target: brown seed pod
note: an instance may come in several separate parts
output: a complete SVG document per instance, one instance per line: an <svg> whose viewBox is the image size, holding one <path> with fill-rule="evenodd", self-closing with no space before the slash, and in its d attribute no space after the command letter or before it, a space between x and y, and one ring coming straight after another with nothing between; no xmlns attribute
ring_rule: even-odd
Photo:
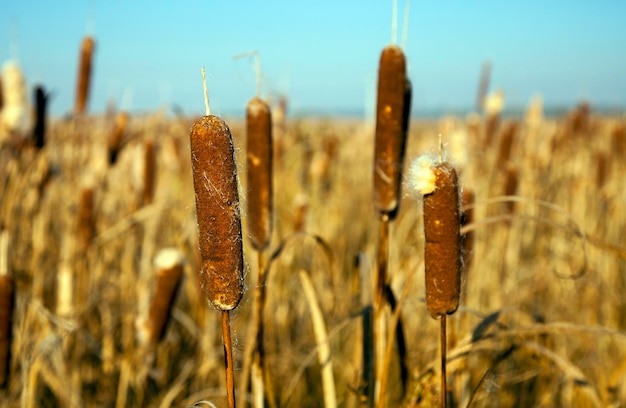
<svg viewBox="0 0 626 408"><path fill-rule="evenodd" d="M247 154L247 174L248 192L247 199L248 207L247 214L250 239L253 246L256 250L263 250L269 245L272 231L272 197L273 193L272 182L272 118L269 105L258 97L254 97L249 102L246 108Z"/></svg>
<svg viewBox="0 0 626 408"><path fill-rule="evenodd" d="M407 113L409 110L405 109L405 103L407 92L406 65L405 56L401 48L395 45L389 45L383 49L380 59L378 79L375 142L374 165L373 175L374 179L374 201L376 209L382 213L390 214L391 219L398 208L400 193L406 131L405 127L408 123Z"/></svg>
<svg viewBox="0 0 626 408"><path fill-rule="evenodd" d="M175 249L169 248L163 250L158 253L155 259L155 265L157 269L157 280L155 293L149 311L148 322L148 340L152 345L156 345L164 336L167 323L169 319L177 291L180 284L184 268L184 257L182 253Z"/></svg>
<svg viewBox="0 0 626 408"><path fill-rule="evenodd" d="M95 235L94 197L94 190L90 187L86 187L81 192L78 216L78 227L79 243L81 251L86 251L89 247Z"/></svg>
<svg viewBox="0 0 626 408"><path fill-rule="evenodd" d="M461 255L459 196L457 177L455 169L445 161L434 165L433 171L435 176L435 190L431 193L424 195L424 204L425 262L426 301L430 315L435 318L454 313L458 307L460 295Z"/></svg>
<svg viewBox="0 0 626 408"><path fill-rule="evenodd" d="M9 275L0 275L0 386L4 386L8 380L10 364L11 343L12 331L12 316L14 304L14 285L13 278Z"/></svg>
<svg viewBox="0 0 626 408"><path fill-rule="evenodd" d="M216 116L210 115L201 118L192 125L190 139L193 179L196 201L197 219L199 231L199 245L202 262L200 274L201 288L214 306L223 311L234 309L238 304L243 294L243 257L237 176L231 132L226 123Z"/></svg>
<svg viewBox="0 0 626 408"><path fill-rule="evenodd" d="M79 68L76 93L75 112L77 114L83 114L86 110L89 94L90 85L92 70L92 60L95 44L93 38L87 35L83 40L81 46Z"/></svg>

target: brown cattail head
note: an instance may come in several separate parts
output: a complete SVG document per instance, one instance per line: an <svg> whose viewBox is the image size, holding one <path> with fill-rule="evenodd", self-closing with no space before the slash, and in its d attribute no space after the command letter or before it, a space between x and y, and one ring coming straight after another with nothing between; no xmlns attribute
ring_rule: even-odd
<svg viewBox="0 0 626 408"><path fill-rule="evenodd" d="M79 67L76 93L75 110L76 115L85 113L88 101L92 69L92 61L95 44L93 38L87 35L83 40L81 45Z"/></svg>
<svg viewBox="0 0 626 408"><path fill-rule="evenodd" d="M407 109L405 108L407 97L407 88L410 96L410 85L406 77L406 65L405 56L401 48L395 45L389 45L383 49L380 59L378 78L375 141L374 166L373 174L374 180L374 199L375 207L379 212L389 214L391 219L397 211L400 198L401 178L404 156L405 139L408 123Z"/></svg>
<svg viewBox="0 0 626 408"><path fill-rule="evenodd" d="M145 329L139 332L143 340L154 346L162 339L165 333L166 326L171 315L171 311L184 269L185 257L179 250L172 248L167 248L159 252L155 259L155 265L157 269L157 277L156 288L152 302L149 311L148 319L142 329Z"/></svg>
<svg viewBox="0 0 626 408"><path fill-rule="evenodd" d="M231 132L226 123L216 116L210 115L201 118L192 125L190 139L193 178L196 201L196 207L199 232L199 245L202 262L200 274L201 288L211 303L217 308L223 311L234 309L238 304L243 294L243 257L237 176Z"/></svg>
<svg viewBox="0 0 626 408"><path fill-rule="evenodd" d="M423 195L424 228L425 240L425 271L426 301L429 312L433 318L454 313L459 305L462 262L461 253L459 194L456 170L447 162L436 161L427 157L421 157L412 164L411 171L412 183L417 192Z"/></svg>
<svg viewBox="0 0 626 408"><path fill-rule="evenodd" d="M12 276L8 275L1 275L0 278L0 387L4 386L8 380L10 364L11 341L12 333L12 316L14 304L14 284Z"/></svg>
<svg viewBox="0 0 626 408"><path fill-rule="evenodd" d="M127 112L121 112L116 115L115 120L115 126L108 139L107 142L108 160L110 165L114 165L116 163L122 144L125 131L128 122L129 116Z"/></svg>
<svg viewBox="0 0 626 408"><path fill-rule="evenodd" d="M272 231L272 197L273 193L272 182L272 118L269 105L256 96L250 100L246 108L247 150L247 176L248 194L247 198L248 206L247 216L251 243L256 250L263 250L269 245Z"/></svg>
<svg viewBox="0 0 626 408"><path fill-rule="evenodd" d="M147 139L144 143L144 158L143 181L143 205L150 205L153 201L156 187L157 171L156 154L153 140Z"/></svg>
<svg viewBox="0 0 626 408"><path fill-rule="evenodd" d="M86 187L81 192L78 216L78 224L79 246L81 251L86 251L95 235L94 197L94 190L90 187Z"/></svg>

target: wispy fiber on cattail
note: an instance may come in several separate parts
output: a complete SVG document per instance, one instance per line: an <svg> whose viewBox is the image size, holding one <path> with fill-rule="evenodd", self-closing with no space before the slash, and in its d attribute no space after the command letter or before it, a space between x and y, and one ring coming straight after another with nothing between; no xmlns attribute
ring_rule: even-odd
<svg viewBox="0 0 626 408"><path fill-rule="evenodd" d="M272 118L269 105L258 97L254 97L249 102L246 108L247 152L247 184L248 188L247 201L248 207L247 214L250 239L254 248L259 251L265 249L270 243L272 228L272 198L273 194L272 179L272 156L273 152L272 141Z"/></svg>
<svg viewBox="0 0 626 408"><path fill-rule="evenodd" d="M471 189L465 188L462 194L462 206L464 209L461 214L461 228L473 223L474 213L473 205L475 201L475 194ZM470 231L462 234L463 254L463 266L466 273L469 269L474 246L474 231Z"/></svg>
<svg viewBox="0 0 626 408"><path fill-rule="evenodd" d="M86 111L89 95L92 72L92 62L95 45L93 38L90 36L85 36L81 44L76 92L75 109L74 108L75 114L82 114Z"/></svg>
<svg viewBox="0 0 626 408"><path fill-rule="evenodd" d="M144 341L146 341L153 346L157 344L164 336L178 289L183 275L185 258L183 254L178 250L173 248L168 248L160 251L157 255L154 262L157 269L157 278L156 287L150 307L147 321L144 322L143 333L140 330L140 335Z"/></svg>
<svg viewBox="0 0 626 408"><path fill-rule="evenodd" d="M33 131L34 140L36 148L43 148L45 144L46 122L46 116L48 96L42 85L37 85L34 92L35 106L35 125Z"/></svg>
<svg viewBox="0 0 626 408"><path fill-rule="evenodd" d="M114 165L117 161L122 145L124 135L129 118L129 114L125 112L121 112L116 115L115 120L115 125L113 130L109 136L107 140L108 161L110 165Z"/></svg>
<svg viewBox="0 0 626 408"><path fill-rule="evenodd" d="M408 113L411 109L406 107L407 89L409 90L408 97L410 101L410 85L406 77L406 62L404 53L401 48L395 45L389 45L384 48L380 56L378 78L374 163L374 200L376 209L382 213L389 214L390 218L394 216L398 208L400 197L401 178L404 156L406 130L408 123Z"/></svg>
<svg viewBox="0 0 626 408"><path fill-rule="evenodd" d="M233 310L238 304L243 294L243 256L238 191L237 174L231 132L224 120L209 114L196 121L191 128L190 139L194 189L196 198L197 219L199 231L199 245L202 262L200 274L201 288L211 303L218 309L225 311Z"/></svg>

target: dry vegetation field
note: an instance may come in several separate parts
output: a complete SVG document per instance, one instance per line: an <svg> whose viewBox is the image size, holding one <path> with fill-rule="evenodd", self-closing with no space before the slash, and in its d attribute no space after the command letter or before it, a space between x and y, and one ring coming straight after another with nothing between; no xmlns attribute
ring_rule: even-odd
<svg viewBox="0 0 626 408"><path fill-rule="evenodd" d="M188 134L194 119L156 113L126 119L115 164L108 162L116 125L115 115L87 116L50 121L45 147L4 145L0 151L0 219L3 241L0 272L11 275L15 282L10 366L6 383L0 394L1 407L153 407L226 406L220 314L210 309L198 286L199 252ZM461 231L473 234L473 248L466 258L461 306L448 320L448 402L453 406L492 407L626 407L626 218L626 194L621 176L626 173L625 117L606 117L580 107L560 118L446 118L436 121L413 120L407 142L407 166L421 153L437 153L439 133L459 176L461 190L474 192L473 218ZM328 334L337 404L345 408L363 405L363 344L370 342L363 328L372 303L379 221L372 199L373 126L358 119L292 119L274 130L274 228L267 256L264 326L265 364L270 374L266 387L279 407L316 407L324 404L320 362L303 273L310 277ZM439 325L428 315L424 293L424 245L421 202L410 197L404 184L399 214L390 226L388 270L406 340L404 355L393 349L387 392L388 406L431 407L439 404ZM245 126L241 118L227 119L233 135L239 172L247 292L232 314L235 382L240 385L245 345L250 342L250 325L258 265L246 225ZM156 288L155 256L165 248L175 248L185 256L183 275L164 336L158 341L145 341L144 326ZM399 371L401 358L410 372L404 386ZM240 406L250 397L238 393Z"/></svg>

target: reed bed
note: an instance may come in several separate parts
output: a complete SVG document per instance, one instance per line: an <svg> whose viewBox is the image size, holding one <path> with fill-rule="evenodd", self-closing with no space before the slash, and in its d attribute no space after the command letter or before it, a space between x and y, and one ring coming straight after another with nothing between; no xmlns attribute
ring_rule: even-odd
<svg viewBox="0 0 626 408"><path fill-rule="evenodd" d="M194 119L153 114L127 117L127 137L114 166L109 165L110 118L97 116L50 120L44 147L1 148L0 155L5 164L0 171L0 223L10 240L6 266L13 279L11 354L7 379L0 393L0 407L202 406L227 404L220 314L211 312L198 285L201 266L188 136ZM623 145L625 118L600 116L590 108L575 108L575 114L530 121L518 118L514 142L503 169L496 166L506 125L490 129L487 117L456 118L451 129L466 137L467 156L459 170L459 189L473 191L473 200L461 205L469 221L462 224L460 234L471 239L471 273L463 275L461 303L448 323L456 329L448 351L448 401L455 406L620 406L626 399L626 297L626 249L621 238L626 224L626 195L617 176L626 172ZM267 296L264 315L265 360L278 406L321 406L328 395L330 373L319 356L330 356L337 406L362 406L364 323L372 297L365 294L376 269L378 218L371 204L373 149L354 149L355 145L374 146L374 129L361 120L309 119L289 120L280 136L282 163L274 167L273 240L267 251ZM404 358L410 371L407 386L401 388L399 355L390 353L387 406L435 407L440 403L439 327L431 321L425 297L423 222L421 204L403 194L389 237L389 283L397 298L407 342ZM136 319L146 315L157 284L153 259L162 248L175 248L187 259L165 330L154 349L154 359L147 369L146 346L138 337ZM248 225L243 221L241 242L245 258L241 299L233 295L226 303L240 303L231 315L235 383L240 383L254 300L250 270L254 250ZM424 153L437 154L439 123L412 119L405 156L412 159ZM142 183L126 176L152 142L154 185L151 201L143 197ZM307 186L302 179L302 153L308 150L313 162L325 160L325 135L333 134L332 173L308 171ZM236 167L246 168L244 118L227 118L233 139ZM84 186L92 189L89 240L79 230ZM318 305L314 320L324 319L325 338L312 325L309 303ZM67 281L81 289L70 300L62 300ZM507 167L517 171L516 189L507 189ZM246 204L246 177L240 183L240 200ZM239 392L236 400L251 402L252 394ZM485 133L491 132L492 141L485 145ZM515 203L511 213L501 204Z"/></svg>

